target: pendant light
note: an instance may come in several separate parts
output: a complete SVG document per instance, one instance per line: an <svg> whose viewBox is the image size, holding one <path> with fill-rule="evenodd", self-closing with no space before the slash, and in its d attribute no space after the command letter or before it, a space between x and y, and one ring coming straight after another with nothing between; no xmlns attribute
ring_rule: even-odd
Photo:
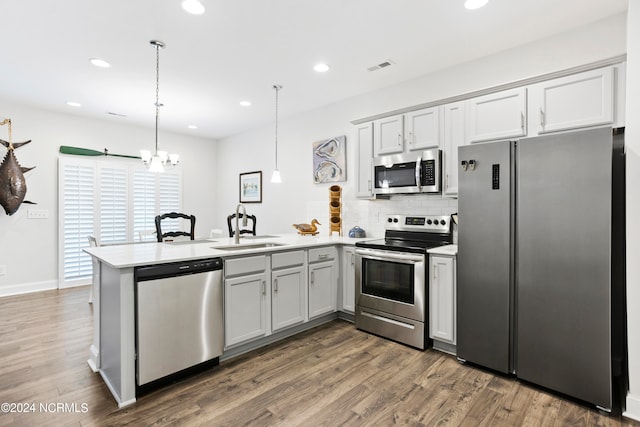
<svg viewBox="0 0 640 427"><path fill-rule="evenodd" d="M278 169L278 153L277 149L278 145L278 95L283 86L275 84L274 83L273 88L275 91L276 96L275 97L275 168L272 175L271 180L272 183L280 183L282 182L279 170Z"/></svg>
<svg viewBox="0 0 640 427"><path fill-rule="evenodd" d="M156 50L156 91L155 114L155 152L153 156L149 150L140 150L142 160L144 164L148 166L150 172L164 172L164 166L168 161L175 166L179 161L179 154L169 154L165 151L158 151L158 129L159 109L162 105L159 101L159 50L165 47L164 42L153 40L149 42Z"/></svg>

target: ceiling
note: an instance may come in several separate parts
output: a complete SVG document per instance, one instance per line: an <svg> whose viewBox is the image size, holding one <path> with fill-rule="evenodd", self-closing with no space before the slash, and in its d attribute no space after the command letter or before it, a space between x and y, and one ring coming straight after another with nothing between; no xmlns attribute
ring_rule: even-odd
<svg viewBox="0 0 640 427"><path fill-rule="evenodd" d="M184 13L179 0L0 0L2 49L0 79L0 98L44 109L113 121L152 127L155 119L155 49L148 43L156 38L167 45L160 55L160 129L209 138L218 139L275 121L275 84L281 84L279 118L306 111L561 32L626 11L628 0L492 0L482 9L471 11L463 7L464 0L202 0L207 12L200 16ZM312 70L317 61L329 63L331 70L323 75ZM89 64L90 57L107 60L112 67L104 69ZM367 68L391 59L394 65L371 72ZM252 107L239 106L241 100L250 100ZM82 107L69 107L67 101L79 102ZM10 111L0 111L0 118L10 116Z"/></svg>

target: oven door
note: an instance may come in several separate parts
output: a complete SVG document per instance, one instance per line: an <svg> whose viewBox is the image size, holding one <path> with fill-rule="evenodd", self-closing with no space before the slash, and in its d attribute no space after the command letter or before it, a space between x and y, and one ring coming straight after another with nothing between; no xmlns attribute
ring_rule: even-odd
<svg viewBox="0 0 640 427"><path fill-rule="evenodd" d="M365 307L422 322L426 322L426 255L364 248L356 248L356 306Z"/></svg>

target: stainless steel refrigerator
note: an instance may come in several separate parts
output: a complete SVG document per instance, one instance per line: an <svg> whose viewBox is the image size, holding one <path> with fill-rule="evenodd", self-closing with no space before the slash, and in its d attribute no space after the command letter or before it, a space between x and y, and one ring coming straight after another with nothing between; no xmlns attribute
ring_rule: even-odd
<svg viewBox="0 0 640 427"><path fill-rule="evenodd" d="M559 134L459 147L459 209L457 275L457 355L459 359L505 373L514 374L521 379L593 404L608 412L617 405L617 399L626 385L626 344L624 288L624 172L623 129L600 128Z"/></svg>

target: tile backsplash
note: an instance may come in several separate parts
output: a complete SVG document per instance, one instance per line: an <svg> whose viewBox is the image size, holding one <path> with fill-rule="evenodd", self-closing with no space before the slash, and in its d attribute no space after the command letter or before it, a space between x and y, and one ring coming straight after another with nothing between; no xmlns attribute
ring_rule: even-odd
<svg viewBox="0 0 640 427"><path fill-rule="evenodd" d="M362 200L343 200L341 210L343 235L347 236L350 229L357 225L366 231L368 237L382 237L384 233L385 221L387 216L393 214L420 215L450 215L457 212L458 206L458 199L446 198L440 196L419 194L421 195L394 195L390 199ZM316 217L323 226L322 230L329 230L329 211L327 199L322 201L311 201L307 203L307 217ZM457 231L454 225L454 243L457 242Z"/></svg>

